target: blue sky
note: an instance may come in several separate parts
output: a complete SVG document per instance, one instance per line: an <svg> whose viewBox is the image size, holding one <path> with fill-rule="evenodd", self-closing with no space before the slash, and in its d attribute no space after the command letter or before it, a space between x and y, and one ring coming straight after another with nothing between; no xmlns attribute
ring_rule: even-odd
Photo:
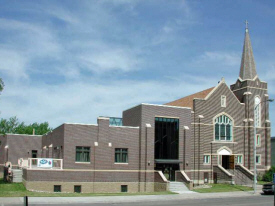
<svg viewBox="0 0 275 206"><path fill-rule="evenodd" d="M151 103L162 104L179 98L217 85L219 80L224 77L228 85L232 84L238 79L245 28L244 20L249 20L249 28L257 70L260 79L269 83L269 94L271 98L275 96L274 84L275 76L275 43L274 39L275 27L275 1L246 0L224 1L217 0L197 1L164 1L160 0L148 1L129 0L71 1L1 1L0 14L0 75L5 83L5 88L0 97L0 105L1 117L6 118L14 116L27 123L48 121L51 127L55 127L65 122L86 123L96 123L97 116L121 116L122 111L140 103ZM274 122L275 106L271 104L271 121Z"/></svg>

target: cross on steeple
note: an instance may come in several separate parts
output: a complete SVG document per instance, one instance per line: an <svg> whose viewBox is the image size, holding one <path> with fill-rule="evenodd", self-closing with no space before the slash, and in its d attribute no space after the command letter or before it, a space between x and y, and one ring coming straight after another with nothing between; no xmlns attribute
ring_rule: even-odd
<svg viewBox="0 0 275 206"><path fill-rule="evenodd" d="M246 26L245 30L246 28L246 32L248 32L248 26L249 22L246 20L245 22Z"/></svg>

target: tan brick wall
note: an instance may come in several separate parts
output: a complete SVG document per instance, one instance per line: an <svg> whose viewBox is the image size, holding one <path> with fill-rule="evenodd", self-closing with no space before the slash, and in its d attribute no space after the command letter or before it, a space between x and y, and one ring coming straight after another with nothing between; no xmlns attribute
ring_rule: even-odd
<svg viewBox="0 0 275 206"><path fill-rule="evenodd" d="M77 185L81 185L82 194L83 193L120 193L121 191L121 185L128 185L128 193L137 193L139 188L139 184L138 182L94 182L96 183L90 182L69 182L47 181L27 181L23 180L23 184L24 184L27 190L34 191L53 192L54 188L54 185L61 185L61 190L62 192L73 193L74 191L74 186ZM141 183L141 188L146 188L146 191L146 192L163 191L167 191L167 187L168 188L166 183L161 183L147 182L145 187L145 183L143 182ZM145 191L141 191L141 192L145 192Z"/></svg>
<svg viewBox="0 0 275 206"><path fill-rule="evenodd" d="M155 192L168 191L169 189L169 183L160 183L156 182L154 185L154 190Z"/></svg>

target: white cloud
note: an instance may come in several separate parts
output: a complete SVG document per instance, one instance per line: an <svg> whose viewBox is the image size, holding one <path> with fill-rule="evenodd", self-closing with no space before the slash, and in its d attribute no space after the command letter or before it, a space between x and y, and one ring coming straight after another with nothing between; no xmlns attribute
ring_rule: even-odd
<svg viewBox="0 0 275 206"><path fill-rule="evenodd" d="M100 83L99 80L94 79L88 82L84 82L80 80L69 83L71 84L53 85L47 85L43 84L36 86L28 85L30 84L22 85L17 83L7 84L4 91L1 96L0 108L4 108L1 115L5 118L16 115L19 119L28 123L37 122L49 121L50 125L55 127L64 122L72 122L95 123L98 116L122 116L122 111L135 105L142 103L157 103L161 102L165 103L192 93L197 92L210 87L208 82L194 85L183 79L176 81L162 82L149 80L147 81L136 81L122 80L110 81L106 84Z"/></svg>
<svg viewBox="0 0 275 206"><path fill-rule="evenodd" d="M139 61L137 57L129 51L128 52L121 49L116 49L114 50L107 50L89 54L89 53L79 56L79 61L80 59L81 64L85 65L85 67L90 69L96 72L100 73L111 70L120 70L125 72L137 69L137 68Z"/></svg>
<svg viewBox="0 0 275 206"><path fill-rule="evenodd" d="M236 53L232 52L214 51L206 51L200 56L199 57L198 61L201 62L210 63L210 62L214 63L218 65L222 65L235 66L240 65L240 55Z"/></svg>
<svg viewBox="0 0 275 206"><path fill-rule="evenodd" d="M27 65L27 61L24 57L23 54L10 50L0 49L0 63L1 61L0 67L0 71L7 74L8 76L17 80L20 78L24 78L24 79L28 78L28 75L25 69Z"/></svg>

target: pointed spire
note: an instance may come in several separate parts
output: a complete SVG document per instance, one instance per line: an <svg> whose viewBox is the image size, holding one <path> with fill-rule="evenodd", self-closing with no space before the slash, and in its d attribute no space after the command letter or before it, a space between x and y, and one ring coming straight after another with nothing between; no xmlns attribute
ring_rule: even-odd
<svg viewBox="0 0 275 206"><path fill-rule="evenodd" d="M239 76L241 80L253 80L257 75L256 68L254 60L253 52L251 43L248 30L248 23L246 20L245 24L246 24L245 32L245 36L243 49L242 58Z"/></svg>

